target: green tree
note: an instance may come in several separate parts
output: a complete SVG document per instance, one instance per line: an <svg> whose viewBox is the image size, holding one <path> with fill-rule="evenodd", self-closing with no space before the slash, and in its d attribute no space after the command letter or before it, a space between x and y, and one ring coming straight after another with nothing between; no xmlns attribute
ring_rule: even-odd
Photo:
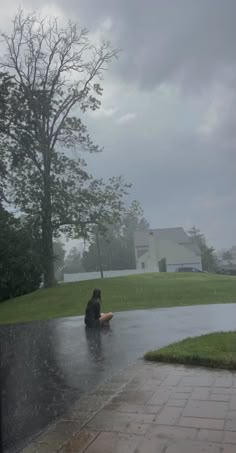
<svg viewBox="0 0 236 453"><path fill-rule="evenodd" d="M166 262L166 258L162 258L158 263L159 268L159 272L166 272L167 270Z"/></svg>
<svg viewBox="0 0 236 453"><path fill-rule="evenodd" d="M135 249L134 240L134 235L135 231L145 231L149 229L149 223L144 217L140 217L143 213L141 209L138 210L137 213L132 211L132 210L125 215L122 220L122 233L123 247L125 252L126 260L126 267L122 268L131 269L135 269L136 267ZM125 266L125 262L123 265Z"/></svg>
<svg viewBox="0 0 236 453"><path fill-rule="evenodd" d="M61 28L56 18L41 18L34 14L25 15L20 11L14 18L12 34L1 34L5 45L4 56L1 60L0 89L0 159L4 164L5 176L10 187L11 202L22 210L26 215L37 219L40 225L44 284L47 288L55 283L54 272L53 240L63 228L68 233L85 234L89 223L93 222L98 202L106 198L111 188L116 189L116 181L110 181L108 189L102 181L94 181L86 171L85 162L77 156L72 158L69 149L97 152L101 149L92 142L85 126L78 115L90 110L97 110L101 104L102 89L100 83L103 72L117 55L117 51L111 48L110 43L103 43L99 46L92 44L87 31L70 22ZM97 196L93 191L94 187L99 189Z"/></svg>
<svg viewBox="0 0 236 453"><path fill-rule="evenodd" d="M105 231L99 235L100 257L102 264L102 269L108 270L134 269L136 265L135 261L134 242L134 232L137 230L143 230L148 229L149 226L147 221L139 216L139 212L141 213L140 207L135 206L135 211L132 210L123 214L121 220L107 226ZM83 264L86 271L96 271L100 270L100 265L98 257L97 242L95 234L93 234L90 239L90 244L88 250L83 253ZM136 214L137 210L138 208L138 213Z"/></svg>
<svg viewBox="0 0 236 453"><path fill-rule="evenodd" d="M188 233L193 243L197 245L200 250L202 261L202 266L203 270L210 272L215 272L217 268L217 259L215 253L215 249L212 247L208 247L206 243L206 240L204 234L202 234L200 230L193 226L189 231Z"/></svg>
<svg viewBox="0 0 236 453"><path fill-rule="evenodd" d="M41 261L38 249L37 242L29 225L21 219L16 219L13 215L9 213L0 205L0 286L0 301L10 298L22 295L35 290L39 287L42 274Z"/></svg>
<svg viewBox="0 0 236 453"><path fill-rule="evenodd" d="M231 262L233 258L232 253L228 250L229 251L224 251L222 254L222 259L227 260L225 261Z"/></svg>
<svg viewBox="0 0 236 453"><path fill-rule="evenodd" d="M79 273L84 271L82 263L82 259L81 252L75 247L73 247L69 252L66 257L65 262L64 269L64 273L72 274L75 273Z"/></svg>

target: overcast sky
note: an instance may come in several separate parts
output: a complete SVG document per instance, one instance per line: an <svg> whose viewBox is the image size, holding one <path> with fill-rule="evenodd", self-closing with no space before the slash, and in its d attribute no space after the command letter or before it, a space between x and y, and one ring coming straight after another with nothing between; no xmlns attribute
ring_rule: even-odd
<svg viewBox="0 0 236 453"><path fill-rule="evenodd" d="M104 146L103 154L88 157L89 166L97 176L107 176L122 174L133 183L132 197L140 201L144 209L145 216L153 228L182 226L188 228L195 224L205 233L209 243L218 249L227 248L236 243L236 81L236 0L145 0L57 0L53 2L41 0L21 0L21 6L28 10L40 9L43 13L72 18L91 31L93 40L105 36L112 41L114 46L123 49L119 59L113 66L104 81L103 105L100 111L89 115L86 119L94 141ZM1 9L0 26L5 28L18 7L19 2L14 0L0 0Z"/></svg>

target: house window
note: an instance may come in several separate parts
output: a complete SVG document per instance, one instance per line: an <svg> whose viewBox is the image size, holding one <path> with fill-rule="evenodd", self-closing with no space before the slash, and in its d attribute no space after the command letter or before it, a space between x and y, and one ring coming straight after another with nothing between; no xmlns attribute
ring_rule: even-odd
<svg viewBox="0 0 236 453"><path fill-rule="evenodd" d="M142 269L145 269L145 263L143 262L141 263Z"/></svg>

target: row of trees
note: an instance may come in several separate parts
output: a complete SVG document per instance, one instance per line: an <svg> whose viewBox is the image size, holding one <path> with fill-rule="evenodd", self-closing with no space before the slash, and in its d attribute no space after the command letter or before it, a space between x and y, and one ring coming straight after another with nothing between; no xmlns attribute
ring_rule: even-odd
<svg viewBox="0 0 236 453"><path fill-rule="evenodd" d="M128 213L122 217L121 221L108 226L107 233L103 236L98 237L95 232L91 237L90 244L88 250L83 253L82 264L86 271L110 270L135 269L136 265L135 257L134 236L135 231L148 229L149 225L146 219L138 217Z"/></svg>
<svg viewBox="0 0 236 453"><path fill-rule="evenodd" d="M54 244L54 253L56 258L55 265L58 279L62 279L64 273L73 273L99 271L129 269L133 269L136 267L134 241L134 233L138 230L145 230L149 228L148 222L140 215L134 215L131 211L122 216L119 222L113 224L107 225L106 231L102 232L93 231L90 236L87 246L83 252L74 246L65 257L65 250L62 243L58 242ZM99 240L99 247L97 241L97 240Z"/></svg>
<svg viewBox="0 0 236 453"><path fill-rule="evenodd" d="M62 27L56 18L42 18L34 14L25 15L20 10L14 19L12 33L2 35L2 39L5 44L5 51L0 60L0 204L17 208L33 231L37 231L38 248L40 252L40 262L45 288L55 285L55 256L53 244L62 233L69 238L88 238L96 230L99 234L104 231L105 226L119 222L121 216L126 210L125 197L131 187L120 177L113 177L107 182L93 177L87 170L86 163L81 156L81 151L96 153L103 150L93 142L86 127L81 118L84 113L90 110L94 111L100 108L102 92L101 82L104 72L118 55L118 51L106 42L96 45L92 43L86 30L71 22ZM138 204L132 204L133 213L140 209Z"/></svg>
<svg viewBox="0 0 236 453"><path fill-rule="evenodd" d="M38 247L38 239L30 224L26 222L23 218L17 219L0 205L0 292L0 301L27 293L33 291L38 288L41 282L42 270L40 255L40 251Z"/></svg>

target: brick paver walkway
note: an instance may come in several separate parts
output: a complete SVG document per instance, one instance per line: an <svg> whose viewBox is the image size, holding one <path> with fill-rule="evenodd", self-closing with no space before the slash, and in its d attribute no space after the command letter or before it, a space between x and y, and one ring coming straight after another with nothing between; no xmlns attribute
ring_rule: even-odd
<svg viewBox="0 0 236 453"><path fill-rule="evenodd" d="M149 364L141 361L98 388L91 396L85 396L59 421L42 434L28 447L23 450L24 453L83 453L232 453L236 453L236 373L165 365Z"/></svg>

